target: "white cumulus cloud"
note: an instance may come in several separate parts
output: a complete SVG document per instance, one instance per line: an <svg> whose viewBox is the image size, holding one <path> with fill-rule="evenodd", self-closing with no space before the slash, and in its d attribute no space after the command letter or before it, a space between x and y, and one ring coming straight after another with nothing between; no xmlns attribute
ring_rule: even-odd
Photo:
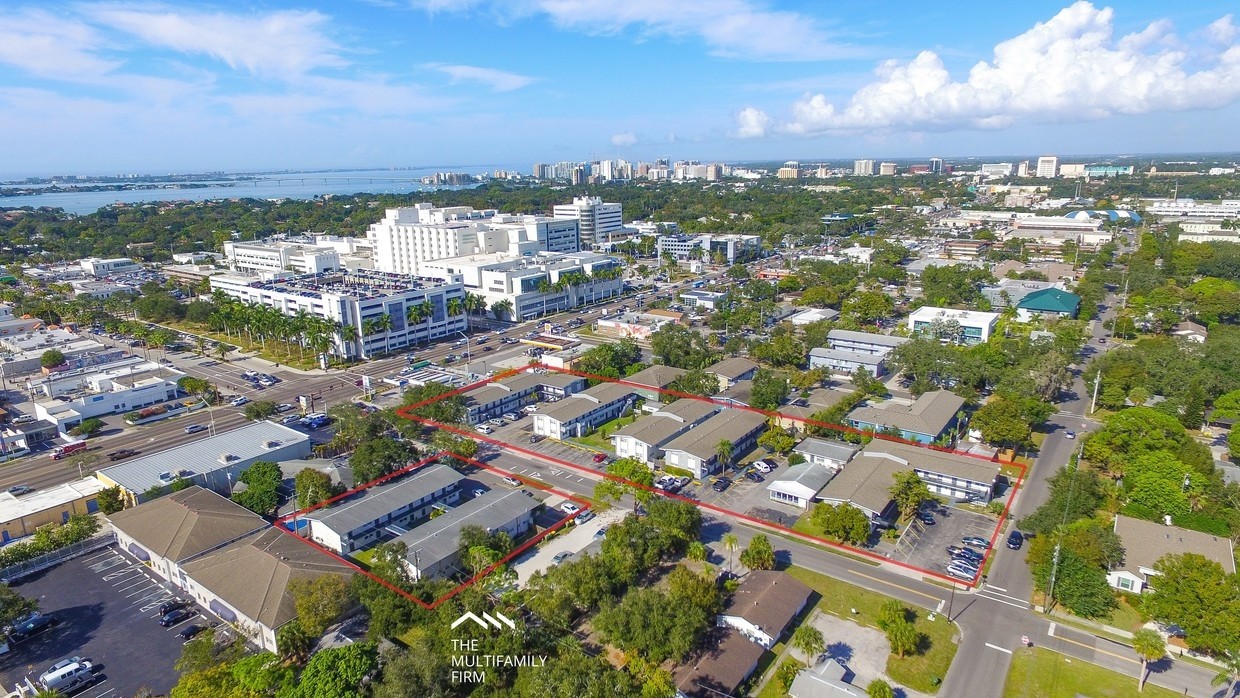
<svg viewBox="0 0 1240 698"><path fill-rule="evenodd" d="M495 69L464 65L449 65L433 63L426 66L444 73L450 77L453 83L466 82L476 82L486 84L499 93L517 90L534 82L534 78L527 76Z"/></svg>
<svg viewBox="0 0 1240 698"><path fill-rule="evenodd" d="M635 133L629 132L619 133L613 135L610 140L611 144L616 147L629 147L637 144L639 140Z"/></svg>
<svg viewBox="0 0 1240 698"><path fill-rule="evenodd" d="M613 35L632 30L641 40L653 37L696 37L708 46L712 54L729 58L796 61L856 57L862 50L839 39L837 34L812 17L797 12L767 9L762 3L749 0L550 0L410 0L412 6L431 12L482 10L498 17L544 16L559 28L591 35Z"/></svg>
<svg viewBox="0 0 1240 698"><path fill-rule="evenodd" d="M1000 129L1020 121L1041 122L1091 120L1115 115L1221 107L1240 99L1240 46L1230 45L1196 62L1181 48L1169 22L1156 20L1141 32L1114 38L1113 11L1081 0L1025 32L995 46L993 60L976 63L963 81L953 78L936 52L924 51L908 62L888 60L876 68L877 79L856 91L846 103L836 104L822 94L809 94L792 104L792 119L775 127L778 131L800 134L903 130L908 131L945 130L963 128ZM737 115L738 132L756 133L755 124L763 123L766 114L750 107ZM1236 33L1228 17L1210 26L1209 34L1217 40L1233 41Z"/></svg>
<svg viewBox="0 0 1240 698"><path fill-rule="evenodd" d="M732 135L737 138L755 138L764 136L772 121L770 117L759 109L752 107L746 107L739 112L736 117L737 128Z"/></svg>
<svg viewBox="0 0 1240 698"><path fill-rule="evenodd" d="M321 67L342 67L348 63L341 56L342 49L324 33L324 26L330 22L328 16L312 11L275 11L262 14L244 13L208 12L178 9L104 4L85 8L86 13L99 23L135 36L148 43L191 54L209 55L234 68L243 68L255 73L300 74Z"/></svg>

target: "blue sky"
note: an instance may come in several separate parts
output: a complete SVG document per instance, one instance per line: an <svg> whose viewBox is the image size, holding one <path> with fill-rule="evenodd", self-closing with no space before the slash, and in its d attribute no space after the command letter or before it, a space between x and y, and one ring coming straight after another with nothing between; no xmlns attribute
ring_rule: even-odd
<svg viewBox="0 0 1240 698"><path fill-rule="evenodd" d="M528 171L531 163L594 158L727 160L1220 151L1240 151L1240 30L1232 2L1089 4L961 2L763 2L759 0L400 0L228 3L12 2L0 6L0 131L6 135L0 170L6 173L103 173L388 166L506 166Z"/></svg>

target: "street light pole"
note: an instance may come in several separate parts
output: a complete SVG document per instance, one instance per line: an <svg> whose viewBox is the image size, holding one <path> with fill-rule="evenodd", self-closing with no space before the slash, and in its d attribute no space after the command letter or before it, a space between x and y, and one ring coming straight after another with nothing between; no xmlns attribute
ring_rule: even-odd
<svg viewBox="0 0 1240 698"><path fill-rule="evenodd" d="M1096 403L1099 390L1101 374L1101 370L1100 369L1096 375L1094 388L1091 401L1090 414L1096 413Z"/></svg>

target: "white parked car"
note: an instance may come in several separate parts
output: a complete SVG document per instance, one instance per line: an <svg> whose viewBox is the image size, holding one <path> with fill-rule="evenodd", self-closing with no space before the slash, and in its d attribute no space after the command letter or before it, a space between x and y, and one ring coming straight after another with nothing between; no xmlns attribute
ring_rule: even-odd
<svg viewBox="0 0 1240 698"><path fill-rule="evenodd" d="M559 507L562 511L568 514L573 515L577 514L582 510L577 505L571 502L564 502Z"/></svg>

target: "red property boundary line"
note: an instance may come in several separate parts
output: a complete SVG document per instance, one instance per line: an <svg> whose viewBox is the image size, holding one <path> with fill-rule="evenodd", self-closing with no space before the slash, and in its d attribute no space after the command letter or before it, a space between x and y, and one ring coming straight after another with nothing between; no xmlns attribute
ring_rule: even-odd
<svg viewBox="0 0 1240 698"><path fill-rule="evenodd" d="M403 418L489 444L512 452L550 462L576 471L645 490L654 494L690 503L704 509L776 531L790 537L907 569L955 585L974 587L980 584L981 571L993 554L996 541L1027 475L1027 467L1012 460L1004 461L996 457L988 458L971 453L921 443L897 437L864 431L854 428L752 407L735 405L725 400L704 397L667 389L661 389L624 380L536 363L509 370L396 410L397 414ZM647 486L604 472L589 468L503 441L414 414L420 408L528 371L537 369L622 385L709 403L722 407L752 412L765 416L844 433L869 436L877 440L894 442L938 452L967 457L1017 468L1019 472L1002 513L992 532L978 575L971 580L962 580L931 570L879 555L873 552L815 536L735 511Z"/></svg>
<svg viewBox="0 0 1240 698"><path fill-rule="evenodd" d="M537 489L554 493L576 503L582 511L592 509L592 503L578 496L558 490L541 482L535 482L518 474L509 472L470 458L446 451L441 451L398 470L311 506L278 518L272 523L276 529L328 556L423 608L432 610L474 584L502 565L534 546L551 533L562 528L581 512L566 515L553 525L515 548L502 558L476 574L447 593L429 603L364 569L354 562L287 527L286 523L292 521L296 530L298 518L358 493L438 462L441 457L449 457L507 477L513 477Z"/></svg>

